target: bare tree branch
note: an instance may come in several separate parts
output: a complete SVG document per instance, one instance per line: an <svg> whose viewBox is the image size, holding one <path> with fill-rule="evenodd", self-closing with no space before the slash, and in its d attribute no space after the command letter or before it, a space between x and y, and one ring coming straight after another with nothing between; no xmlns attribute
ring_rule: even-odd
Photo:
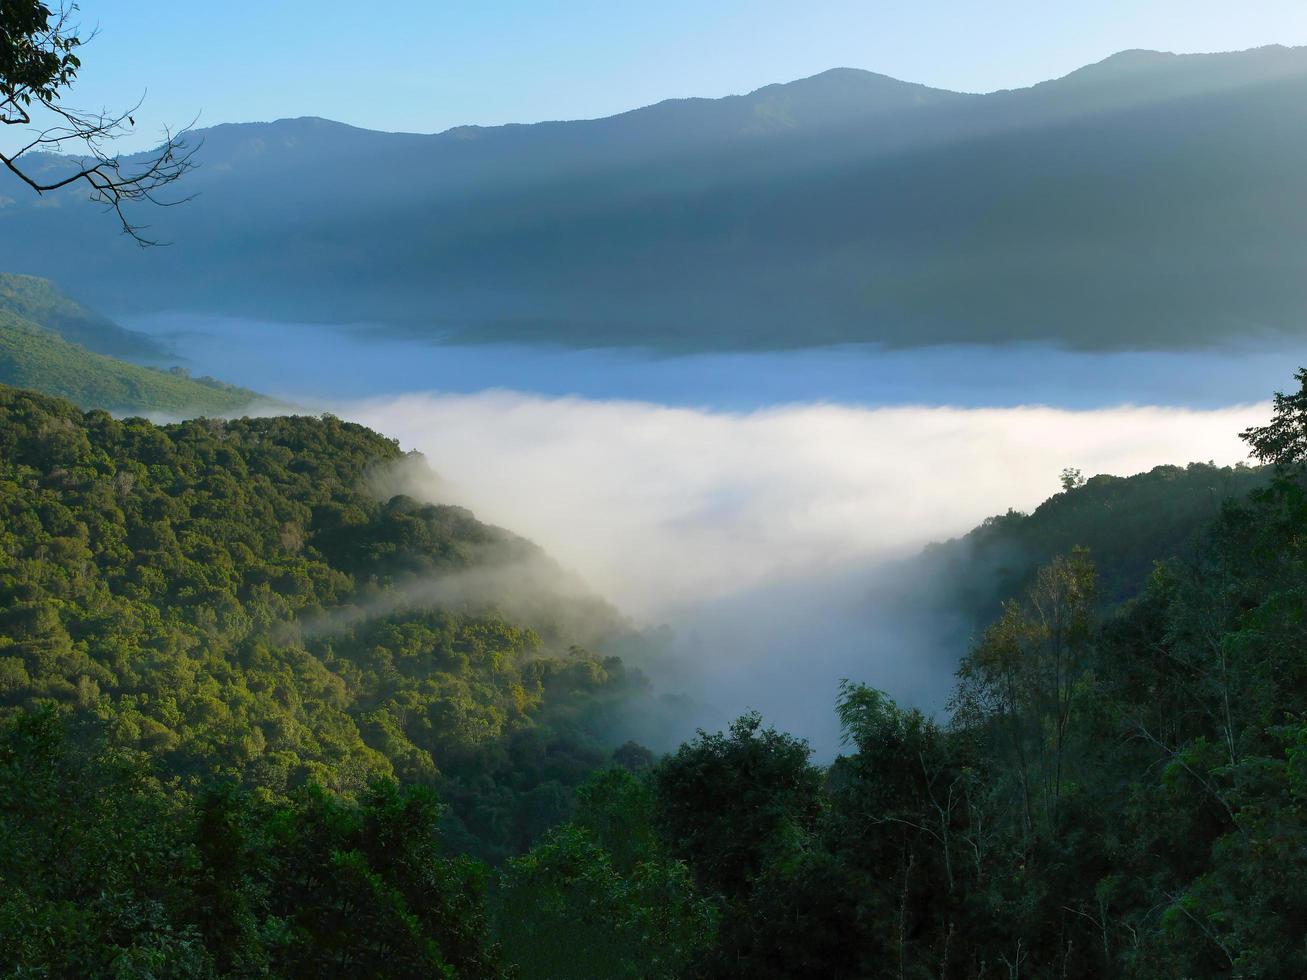
<svg viewBox="0 0 1307 980"><path fill-rule="evenodd" d="M114 142L135 131L135 115L142 101L123 112L81 110L69 107L62 100L82 63L75 52L85 43L72 19L77 4L64 2L54 12L40 0L6 0L0 11L0 123L9 126L29 126L35 130L32 139L15 150L0 150L0 164L39 196L82 183L90 188L90 198L116 216L124 232L144 247L162 243L145 236L147 226L133 223L124 207L137 202L170 207L191 198L164 199L160 193L192 169L201 142L190 139L191 127L164 130L162 145L147 154L125 156L112 150ZM63 153L71 146L74 151L64 158L70 169L43 178L23 157L34 153ZM49 122L35 126L33 112Z"/></svg>

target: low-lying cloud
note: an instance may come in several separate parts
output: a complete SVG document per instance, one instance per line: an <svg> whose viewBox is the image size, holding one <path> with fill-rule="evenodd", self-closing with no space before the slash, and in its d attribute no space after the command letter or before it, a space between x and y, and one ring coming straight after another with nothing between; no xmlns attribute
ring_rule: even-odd
<svg viewBox="0 0 1307 980"><path fill-rule="evenodd" d="M495 392L469 396L411 395L354 404L341 411L423 453L440 476L439 497L532 539L603 594L634 614L656 617L682 605L879 555L894 554L968 529L990 514L1032 507L1055 492L1062 468L1125 475L1163 464L1208 460L1229 464L1247 457L1237 431L1268 416L1265 405L1211 411L1142 407L1080 412L1044 408L980 409L905 407L866 409L828 405L789 406L742 414L672 408L644 403L554 399Z"/></svg>
<svg viewBox="0 0 1307 980"><path fill-rule="evenodd" d="M876 588L894 558L969 529L990 514L1033 507L1056 491L1062 468L1122 475L1198 460L1232 464L1247 457L1237 432L1269 415L1265 404L1206 411L1151 407L1074 411L1037 407L982 409L939 407L860 408L826 404L784 406L746 413L671 408L647 403L539 397L507 392L471 395L412 394L333 408L424 453L440 479L415 490L430 499L469 506L480 518L523 534L638 621L670 623L682 638L684 659L698 675L683 682L718 711L704 720L714 724L751 705L829 750L834 734L830 707L840 675L865 680L918 703L937 702L951 679L935 643Z"/></svg>

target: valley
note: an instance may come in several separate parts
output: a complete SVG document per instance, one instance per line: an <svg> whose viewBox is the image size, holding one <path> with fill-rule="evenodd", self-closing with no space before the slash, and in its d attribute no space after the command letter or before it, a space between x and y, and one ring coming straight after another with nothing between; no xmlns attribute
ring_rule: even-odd
<svg viewBox="0 0 1307 980"><path fill-rule="evenodd" d="M780 4L473 6L189 5L154 11L86 2L126 29L102 47L74 4L8 0L0 7L0 976L107 978L445 978L449 980L966 980L1307 976L1307 283L1307 47L1274 43L1205 9L1132 11L867 9L821 0L801 18ZM1047 79L1009 89L927 84L839 64L854 30L812 34L835 13L890 61L969 26L968 45L935 44L920 77ZM390 133L382 120L450 118L431 101L539 108L571 85L571 105L608 105L604 116ZM220 107L211 119L146 133L147 103L120 97L127 66L157 73L166 107L203 92ZM649 64L665 93L718 92L611 111ZM1275 40L1307 41L1307 19L1277 7L1275 22Z"/></svg>

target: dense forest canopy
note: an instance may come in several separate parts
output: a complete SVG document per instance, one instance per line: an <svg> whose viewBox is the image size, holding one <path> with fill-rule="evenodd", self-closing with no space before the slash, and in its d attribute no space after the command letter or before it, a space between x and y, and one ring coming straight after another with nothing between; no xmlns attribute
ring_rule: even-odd
<svg viewBox="0 0 1307 980"><path fill-rule="evenodd" d="M923 591L931 591L938 607L962 618L968 631L980 632L998 616L1003 602L1029 588L1038 569L1075 548L1086 547L1092 555L1098 574L1098 597L1105 607L1136 597L1145 587L1156 563L1184 555L1227 504L1269 484L1274 472L1268 467L1242 464L1221 468L1210 463L1192 463L1185 467L1167 465L1127 477L1099 474L1067 486L1029 514L1013 511L991 517L961 538L928 546L920 560Z"/></svg>
<svg viewBox="0 0 1307 980"><path fill-rule="evenodd" d="M497 609L492 584L442 609L392 599L412 586L476 568L514 570L543 560L534 547L455 508L423 505L402 496L379 500L368 474L402 461L397 445L365 429L330 418L199 420L166 427L95 411L83 415L64 402L0 388L0 702L13 708L49 699L101 718L112 744L148 752L187 787L222 776L275 796L310 782L338 792L359 792L380 776L441 788L458 811L449 818L462 846L492 857L520 848L569 809L567 789L608 757L602 739L616 729L615 704L643 692L644 682L617 659L583 651L558 632L571 604L593 633L621 631L619 618L600 604L559 596L532 625L506 621Z"/></svg>

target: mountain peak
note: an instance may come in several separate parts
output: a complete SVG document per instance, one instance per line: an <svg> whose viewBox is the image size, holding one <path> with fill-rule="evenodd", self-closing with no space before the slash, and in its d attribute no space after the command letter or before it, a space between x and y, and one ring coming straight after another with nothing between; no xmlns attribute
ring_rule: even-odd
<svg viewBox="0 0 1307 980"><path fill-rule="evenodd" d="M1172 52L1165 52L1157 50L1140 48L1122 50L1111 55L1097 63L1086 68L1104 67L1131 68L1150 66L1173 60L1179 56Z"/></svg>
<svg viewBox="0 0 1307 980"><path fill-rule="evenodd" d="M766 85L744 94L713 98L670 99L610 119L675 118L679 125L708 125L721 131L747 134L843 125L887 112L909 109L935 102L964 98L962 94L901 80L864 69L836 67L800 79Z"/></svg>
<svg viewBox="0 0 1307 980"><path fill-rule="evenodd" d="M1096 84L1140 81L1156 78L1168 78L1182 87L1201 91L1268 80L1307 71L1307 47L1288 47L1276 44L1241 51L1183 54L1146 49L1126 49L1072 72L1061 78L1040 85L1053 85L1070 81Z"/></svg>

